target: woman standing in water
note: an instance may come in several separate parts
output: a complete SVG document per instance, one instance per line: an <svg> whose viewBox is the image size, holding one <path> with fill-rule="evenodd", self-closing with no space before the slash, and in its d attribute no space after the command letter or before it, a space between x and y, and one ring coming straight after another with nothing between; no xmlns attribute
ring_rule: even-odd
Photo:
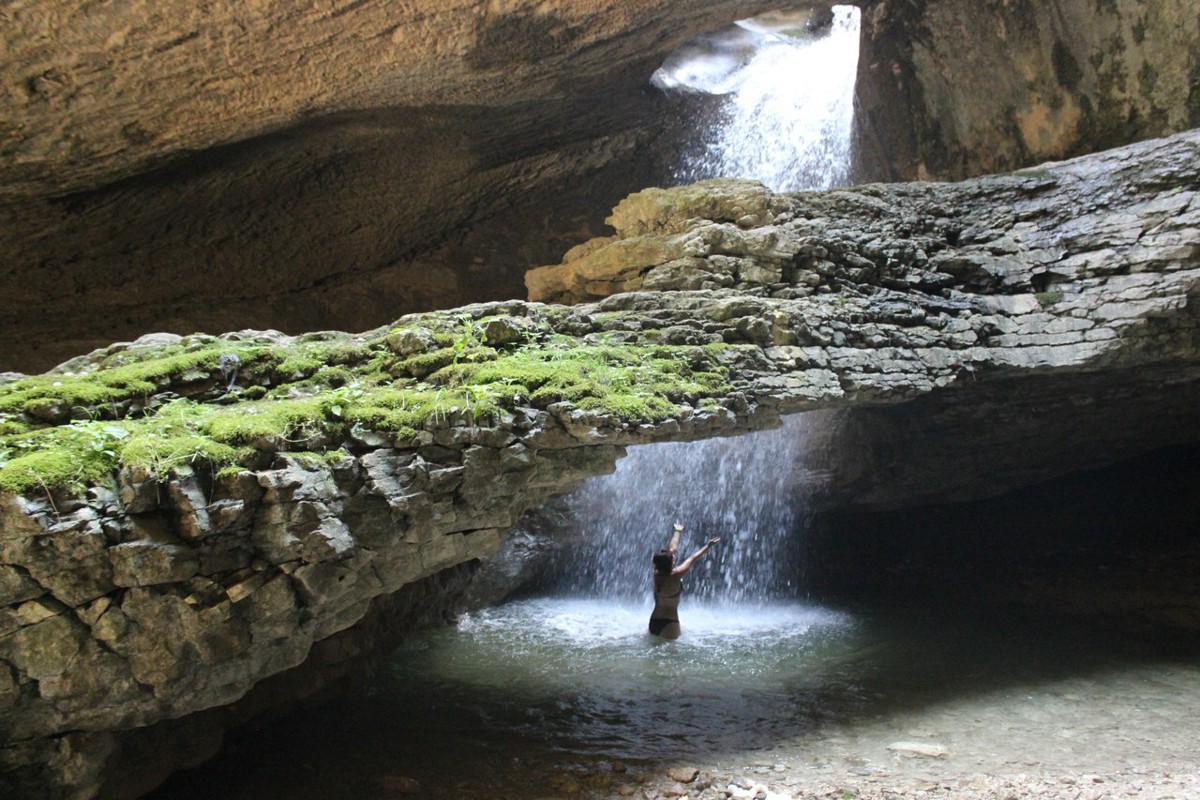
<svg viewBox="0 0 1200 800"><path fill-rule="evenodd" d="M653 556L654 572L653 583L655 604L649 622L649 633L665 639L677 639L681 631L678 614L678 609L683 577L700 557L719 542L720 538L713 538L676 567L675 561L683 526L675 522L672 536L667 548L660 550Z"/></svg>

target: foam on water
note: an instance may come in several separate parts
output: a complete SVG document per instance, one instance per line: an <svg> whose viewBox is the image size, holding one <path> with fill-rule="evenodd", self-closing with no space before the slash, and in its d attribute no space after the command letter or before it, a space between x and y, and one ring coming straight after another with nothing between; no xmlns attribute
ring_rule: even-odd
<svg viewBox="0 0 1200 800"><path fill-rule="evenodd" d="M609 647L613 642L646 640L652 644L657 641L646 637L646 619L652 604L569 598L535 598L513 602L465 615L459 623L459 631L466 636L483 636L495 633L506 636L511 633L530 640L551 640L556 647L568 646L584 650ZM722 649L743 647L749 642L771 641L801 637L814 628L845 624L849 618L843 613L802 604L786 603L731 604L701 602L689 604L686 609L687 625L681 646L709 647L715 644Z"/></svg>
<svg viewBox="0 0 1200 800"><path fill-rule="evenodd" d="M702 684L727 685L731 674L761 674L795 658L798 654L811 653L823 637L845 634L853 625L848 615L814 606L790 603L739 604L695 603L686 606L683 637L668 643L645 632L650 604L559 597L522 600L467 615L459 623L454 656L436 667L442 676L476 686L496 680L511 688L516 681L539 693L561 690L565 682L575 689L614 690L636 694L658 692L664 677ZM475 651L489 668L477 669L478 660L464 655Z"/></svg>
<svg viewBox="0 0 1200 800"><path fill-rule="evenodd" d="M552 597L517 601L464 616L455 632L437 632L405 642L394 656L389 684L406 692L419 685L425 687L418 705L434 697L440 713L487 714L489 731L501 727L514 736L548 740L569 751L643 757L727 747L736 742L766 741L777 732L808 724L788 714L775 720L778 705L825 684L854 637L854 622L844 614L798 603L735 605L700 603L688 605L681 639L668 642L646 634L647 604Z"/></svg>

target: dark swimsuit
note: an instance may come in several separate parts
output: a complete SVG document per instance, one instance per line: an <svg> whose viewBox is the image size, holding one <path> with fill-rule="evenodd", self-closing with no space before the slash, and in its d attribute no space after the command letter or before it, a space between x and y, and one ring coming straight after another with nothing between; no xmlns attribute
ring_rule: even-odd
<svg viewBox="0 0 1200 800"><path fill-rule="evenodd" d="M676 576L666 576L661 579L656 577L654 590L655 610L659 610L660 604L668 607L664 610L670 611L672 606L676 607L682 591L682 579ZM649 621L649 633L653 635L660 635L667 626L680 623L676 612L672 617L651 617ZM669 602L662 604L664 600Z"/></svg>

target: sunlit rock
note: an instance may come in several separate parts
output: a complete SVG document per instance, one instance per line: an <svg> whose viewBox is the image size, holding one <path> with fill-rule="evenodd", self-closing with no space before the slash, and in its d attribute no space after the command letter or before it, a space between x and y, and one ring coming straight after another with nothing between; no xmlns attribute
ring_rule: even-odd
<svg viewBox="0 0 1200 800"><path fill-rule="evenodd" d="M1200 134L1190 133L1016 174L954 184L875 185L828 193L772 194L751 183L718 183L639 195L624 208L618 233L564 268L636 239L645 244L630 280L642 280L663 265L641 263L646 251L668 258L681 283L602 296L572 308L513 301L414 316L365 334L244 332L114 347L71 362L70 371L4 385L5 424L63 435L49 463L11 453L0 472L10 489L0 499L0 584L7 604L0 616L0 714L12 742L0 754L17 786L45 785L61 795L93 793L126 731L238 702L266 679L302 665L323 643L363 622L376 600L496 551L521 513L611 468L626 445L725 435L773 426L781 414L824 408L852 409L826 481L833 496L868 507L991 494L1195 437L1200 379L1194 297L1200 276L1197 196ZM123 468L115 447L168 414L190 432L185 451L156 450L160 471ZM108 386L91 419L63 419L51 428L33 411L66 385L73 393ZM588 353L604 354L579 371L578 383L544 391L547 363L559 374ZM241 348L238 393L225 393L219 358ZM687 267L731 279L727 288L691 289ZM424 416L388 418L420 394L433 404ZM97 462L82 485L68 477ZM1031 459L1026 441L1046 443Z"/></svg>

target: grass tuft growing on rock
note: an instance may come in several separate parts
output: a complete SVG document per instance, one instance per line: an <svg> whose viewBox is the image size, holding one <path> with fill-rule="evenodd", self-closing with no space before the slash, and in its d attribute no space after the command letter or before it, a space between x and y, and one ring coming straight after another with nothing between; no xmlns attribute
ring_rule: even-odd
<svg viewBox="0 0 1200 800"><path fill-rule="evenodd" d="M718 394L726 387L723 372L708 352L696 347L684 347L617 345L579 345L570 340L559 339L546 346L528 346L483 363L461 363L445 367L429 377L431 381L452 386L471 386L477 391L486 389L490 396L514 402L524 399L540 409L557 402L570 402L584 409L608 412L627 422L650 422L664 419L676 411L678 404Z"/></svg>
<svg viewBox="0 0 1200 800"><path fill-rule="evenodd" d="M138 467L163 480L180 467L201 463L226 473L262 463L263 452L301 452L307 460L341 461L348 447L375 440L401 442L443 425L500 425L505 413L522 407L544 409L559 404L609 414L630 424L658 421L678 412L681 404L698 405L727 391L724 372L712 347L581 343L569 336L530 331L503 321L496 327L506 344L498 349L484 343L478 324L462 318L437 325L425 351L400 355L387 346L387 334L351 340L322 335L278 345L203 340L115 354L78 368L75 372L26 378L0 385L0 489L21 494L80 488L112 477L121 467ZM226 391L227 375L220 370L221 355L238 355L240 372L233 391Z"/></svg>

